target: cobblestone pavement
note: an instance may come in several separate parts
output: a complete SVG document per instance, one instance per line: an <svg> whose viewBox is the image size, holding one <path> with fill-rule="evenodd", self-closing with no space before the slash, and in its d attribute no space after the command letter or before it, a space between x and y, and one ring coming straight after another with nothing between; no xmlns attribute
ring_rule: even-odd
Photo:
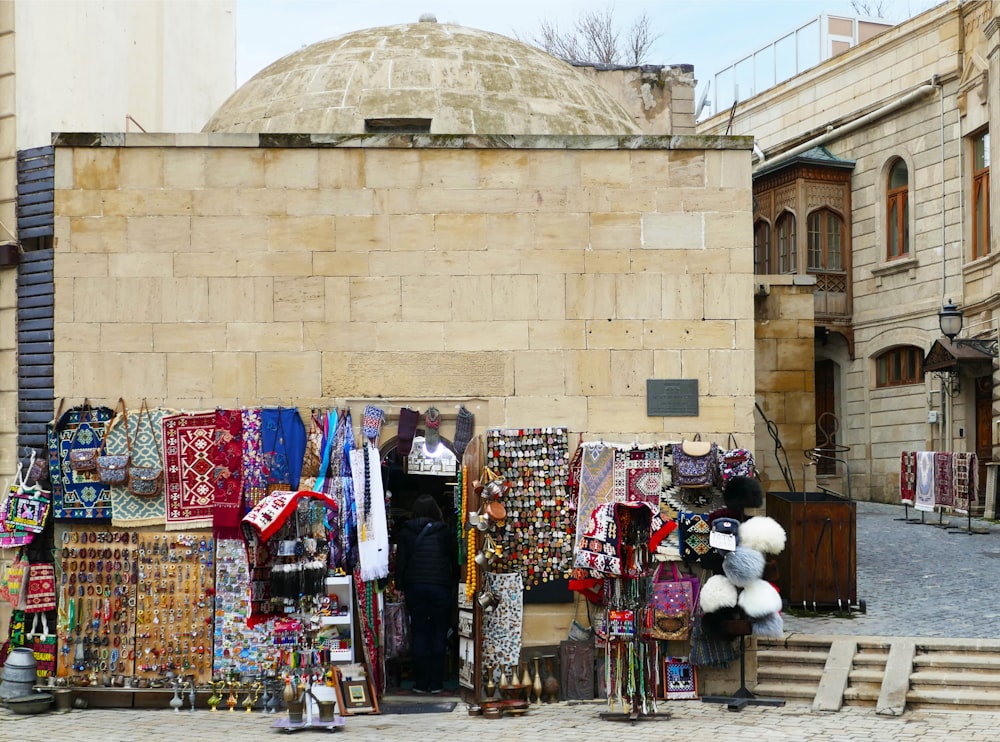
<svg viewBox="0 0 1000 742"><path fill-rule="evenodd" d="M632 723L600 719L604 703L556 704L532 708L524 717L493 720L469 717L461 702L452 713L363 716L348 717L336 735L358 741L451 740L501 742L574 742L599 735L625 735L632 742L647 740L739 740L743 742L800 742L819 739L829 742L939 742L945 738L959 742L991 742L996 739L1000 713L908 712L903 717L879 717L872 708L848 707L835 714L813 713L808 705L790 704L780 708L749 707L740 712L730 712L724 707L690 700L661 704L657 718ZM277 717L254 713L111 710L90 710L32 716L15 716L0 710L0 735L7 740L23 742L53 742L60 739L75 742L198 742L238 738L245 740L268 739L286 733L271 727ZM303 729L305 738L329 732Z"/></svg>
<svg viewBox="0 0 1000 742"><path fill-rule="evenodd" d="M732 739L744 742L823 740L837 742L937 742L946 738L959 742L985 742L997 739L1000 713L908 710L902 717L881 717L871 707L846 707L834 714L813 712L811 706L792 702L781 708L749 707L736 714L719 705L689 701L662 703L656 718L632 724L601 719L606 703L555 704L532 708L524 717L495 720L469 717L461 701L451 713L369 715L349 717L337 733L355 740L452 740L501 742L544 739L548 742L574 742L594 734L627 735L630 740L684 739L689 740ZM857 534L858 598L866 603L868 613L853 612L849 618L785 616L786 631L817 634L959 638L1000 638L1000 583L1000 525L974 520L973 529L989 531L983 535L954 534L934 526L936 515L925 518L926 524L905 523L901 506L858 502ZM22 742L133 742L190 742L239 736L247 740L266 739L284 732L271 727L278 717L259 713L113 709L95 709L22 717L0 708L0 739ZM945 517L944 522L966 527L965 519ZM306 737L325 731L303 730Z"/></svg>
<svg viewBox="0 0 1000 742"><path fill-rule="evenodd" d="M790 632L865 636L902 636L952 638L1000 638L1000 524L972 519L972 530L989 531L981 535L969 535L966 517L944 516L943 523L961 527L953 531L936 527L941 518L936 514L926 514L923 524L903 522L904 508L898 505L858 502L857 507L857 599L866 603L867 613L852 612L850 618L785 616L785 629ZM920 514L911 509L907 512L911 520L920 520Z"/></svg>

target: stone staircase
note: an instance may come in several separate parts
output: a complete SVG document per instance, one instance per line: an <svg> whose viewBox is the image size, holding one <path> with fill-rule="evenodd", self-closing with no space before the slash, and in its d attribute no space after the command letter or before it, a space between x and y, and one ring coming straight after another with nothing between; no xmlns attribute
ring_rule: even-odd
<svg viewBox="0 0 1000 742"><path fill-rule="evenodd" d="M751 688L757 696L783 698L792 703L809 703L817 711L837 711L842 705L869 706L879 714L898 715L909 709L1000 710L1000 640L827 636L792 634L781 640L757 640L757 684Z"/></svg>

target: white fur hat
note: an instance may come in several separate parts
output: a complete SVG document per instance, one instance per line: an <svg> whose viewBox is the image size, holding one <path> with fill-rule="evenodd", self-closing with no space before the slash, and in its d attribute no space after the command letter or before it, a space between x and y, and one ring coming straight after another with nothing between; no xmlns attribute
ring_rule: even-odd
<svg viewBox="0 0 1000 742"><path fill-rule="evenodd" d="M712 575L701 587L699 598L700 607L704 612L709 613L725 608L736 607L738 600L737 588L723 575Z"/></svg>
<svg viewBox="0 0 1000 742"><path fill-rule="evenodd" d="M783 620L780 613L773 613L754 620L752 623L752 635L764 637L781 638L783 635Z"/></svg>
<svg viewBox="0 0 1000 742"><path fill-rule="evenodd" d="M779 554L785 548L786 540L786 533L783 527L771 517L765 516L755 516L742 523L739 530L739 545L744 548L749 548L767 554Z"/></svg>
<svg viewBox="0 0 1000 742"><path fill-rule="evenodd" d="M782 599L777 590L767 581L762 579L754 581L743 589L738 598L738 604L751 619L760 618L768 614L780 612L782 605Z"/></svg>

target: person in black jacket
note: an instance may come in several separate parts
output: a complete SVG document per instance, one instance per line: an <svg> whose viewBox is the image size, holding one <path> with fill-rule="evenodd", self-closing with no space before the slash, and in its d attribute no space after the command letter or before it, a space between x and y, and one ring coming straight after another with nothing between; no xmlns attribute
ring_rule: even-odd
<svg viewBox="0 0 1000 742"><path fill-rule="evenodd" d="M455 536L443 522L440 510L432 495L422 494L416 500L412 508L412 517L402 525L397 539L396 584L403 589L411 625L412 659L415 680L414 691L418 693L438 693L442 691L448 630L451 623L451 607L456 594L456 553Z"/></svg>

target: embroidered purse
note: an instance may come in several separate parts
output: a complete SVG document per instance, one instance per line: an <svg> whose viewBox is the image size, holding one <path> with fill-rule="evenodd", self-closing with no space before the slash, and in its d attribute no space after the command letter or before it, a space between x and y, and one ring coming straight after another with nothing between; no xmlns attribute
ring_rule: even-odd
<svg viewBox="0 0 1000 742"><path fill-rule="evenodd" d="M648 633L650 637L663 640L687 640L690 635L690 623L695 601L693 583L689 580L682 580L678 572L676 564L672 564L673 580L659 580L659 575L662 570L661 565L653 584L653 594L650 603L651 616Z"/></svg>
<svg viewBox="0 0 1000 742"><path fill-rule="evenodd" d="M663 698L667 700L693 700L698 698L697 671L688 657L671 657L664 657L663 666L663 677L664 689Z"/></svg>
<svg viewBox="0 0 1000 742"><path fill-rule="evenodd" d="M77 426L70 444L69 459L70 468L77 472L88 472L97 470L97 461L103 442L95 446L76 446L83 419ZM86 422L92 423L93 419L89 400L85 400Z"/></svg>
<svg viewBox="0 0 1000 742"><path fill-rule="evenodd" d="M152 423L145 398L141 405L135 433L130 449L138 439L140 429L144 416L151 429L158 458L157 465L129 465L128 470L128 489L131 494L140 497L151 497L159 495L161 491L163 478L162 455L158 438Z"/></svg>
<svg viewBox="0 0 1000 742"><path fill-rule="evenodd" d="M678 515L679 540L681 559L686 562L697 562L710 551L709 537L710 527L706 518L698 513L681 511Z"/></svg>
<svg viewBox="0 0 1000 742"><path fill-rule="evenodd" d="M12 491L8 497L6 511L6 527L35 534L43 532L51 507L48 492L37 488L25 490L19 488L17 492Z"/></svg>
<svg viewBox="0 0 1000 742"><path fill-rule="evenodd" d="M721 452L719 458L719 473L724 484L734 477L739 476L752 477L756 478L758 475L753 455L749 450L739 447L734 436L730 432L729 437L730 448Z"/></svg>
<svg viewBox="0 0 1000 742"><path fill-rule="evenodd" d="M119 398L111 421L107 427L102 445L101 453L98 457L97 464L98 478L103 483L111 485L124 485L128 479L131 448L128 437L128 420L124 400ZM106 454L106 447L108 434L118 418L115 414L120 406L126 433L125 437L127 450L125 453L113 454Z"/></svg>
<svg viewBox="0 0 1000 742"><path fill-rule="evenodd" d="M694 440L686 440L677 444L673 444L672 452L673 460L673 484L678 487L693 488L707 488L715 485L719 464L717 445L713 442L702 442L698 434Z"/></svg>
<svg viewBox="0 0 1000 742"><path fill-rule="evenodd" d="M19 556L8 565L0 582L0 599L6 600L16 610L23 610L25 585L28 577L28 562Z"/></svg>
<svg viewBox="0 0 1000 742"><path fill-rule="evenodd" d="M55 610L56 606L55 579L53 563L31 563L28 568L28 575L25 585L25 591L23 607L26 613L37 613Z"/></svg>

